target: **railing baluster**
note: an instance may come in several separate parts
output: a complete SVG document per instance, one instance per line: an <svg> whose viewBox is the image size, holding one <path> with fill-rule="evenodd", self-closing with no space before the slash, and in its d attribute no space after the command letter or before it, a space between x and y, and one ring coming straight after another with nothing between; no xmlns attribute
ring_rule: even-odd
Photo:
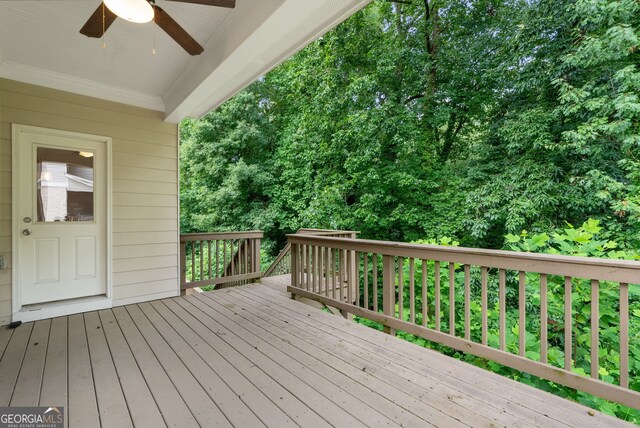
<svg viewBox="0 0 640 428"><path fill-rule="evenodd" d="M313 291L312 284L312 247L311 245L307 245L306 252L307 250L307 260L306 258L307 268L306 275L307 289L312 292Z"/></svg>
<svg viewBox="0 0 640 428"><path fill-rule="evenodd" d="M541 325L540 338L541 347L540 352L540 361L546 364L548 359L548 319L547 296L547 274L540 274L540 312L541 316L540 325Z"/></svg>
<svg viewBox="0 0 640 428"><path fill-rule="evenodd" d="M193 282L198 280L195 273L195 248L196 242L192 240L191 245L191 281Z"/></svg>
<svg viewBox="0 0 640 428"><path fill-rule="evenodd" d="M599 357L598 353L599 347L599 281L593 279L591 282L591 346L590 353L591 359L590 370L590 374L593 379L599 379Z"/></svg>
<svg viewBox="0 0 640 428"><path fill-rule="evenodd" d="M369 289L368 278L368 252L364 252L363 254L364 258L363 264L364 278L363 284L364 290L364 302L363 307L367 309L371 308L370 307L369 302L369 292L368 287Z"/></svg>
<svg viewBox="0 0 640 428"><path fill-rule="evenodd" d="M526 308L525 304L526 294L525 296L526 288L526 277L525 272L519 270L519 349L519 356L525 356L526 352L526 337L525 312Z"/></svg>
<svg viewBox="0 0 640 428"><path fill-rule="evenodd" d="M470 296L470 265L466 264L464 266L464 281L465 301L464 305L465 311L465 337L467 340L471 340L470 330L471 328L471 319Z"/></svg>
<svg viewBox="0 0 640 428"><path fill-rule="evenodd" d="M373 284L373 293L374 291L373 300L373 310L378 313L378 254L372 254Z"/></svg>
<svg viewBox="0 0 640 428"><path fill-rule="evenodd" d="M210 240L207 241L208 259L208 278L211 279L212 277L212 257L211 253L212 245L212 241Z"/></svg>
<svg viewBox="0 0 640 428"><path fill-rule="evenodd" d="M219 269L219 240L216 240L215 243L215 252L216 250L215 258L216 268L215 272L214 277L217 278L220 276Z"/></svg>
<svg viewBox="0 0 640 428"><path fill-rule="evenodd" d="M336 251L332 250L334 249L330 249L330 259L331 257L330 265L331 271L332 293L332 298L336 300L336 263L335 258L336 260L336 253L340 250Z"/></svg>
<svg viewBox="0 0 640 428"><path fill-rule="evenodd" d="M316 277L317 293L320 294L322 293L322 259L323 255L322 250L324 249L320 246L317 246L316 249Z"/></svg>
<svg viewBox="0 0 640 428"><path fill-rule="evenodd" d="M449 334L455 336L455 267L454 263L449 263Z"/></svg>
<svg viewBox="0 0 640 428"><path fill-rule="evenodd" d="M629 388L629 328L628 311L629 313L628 296L629 292L627 283L620 283L620 303L619 307L620 311L620 387Z"/></svg>
<svg viewBox="0 0 640 428"><path fill-rule="evenodd" d="M342 257L343 271L342 269L343 275L342 280L342 284L344 287L344 284L348 284L348 279L347 277L348 273L348 269L346 265L347 261L347 250L341 250L343 254L342 253ZM348 293L345 293L345 299L346 297Z"/></svg>
<svg viewBox="0 0 640 428"><path fill-rule="evenodd" d="M311 260L311 290L314 294L315 292L316 278L316 273L315 275L317 263L316 258L316 246L311 246L310 248Z"/></svg>
<svg viewBox="0 0 640 428"><path fill-rule="evenodd" d="M249 271L248 261L249 247L250 241L245 239L244 244L244 273L248 273Z"/></svg>
<svg viewBox="0 0 640 428"><path fill-rule="evenodd" d="M298 255L297 253L298 261L298 286L299 288L303 288L304 280L304 255L303 253L304 249L304 245L299 243L298 248Z"/></svg>
<svg viewBox="0 0 640 428"><path fill-rule="evenodd" d="M324 266L324 247L319 246L318 249L318 294L322 294L323 291L322 288L324 282L323 278Z"/></svg>
<svg viewBox="0 0 640 428"><path fill-rule="evenodd" d="M352 271L351 273L352 266L351 262L352 258L352 252L347 250L346 257L347 282L347 293L348 303L353 304L353 289L352 291L353 285L351 280L352 278Z"/></svg>
<svg viewBox="0 0 640 428"><path fill-rule="evenodd" d="M222 269L221 274L222 277L226 276L227 260L227 240L223 240L223 265Z"/></svg>
<svg viewBox="0 0 640 428"><path fill-rule="evenodd" d="M343 288L344 284L344 278L343 273L344 275L343 264L343 250L339 249L337 250L338 256L338 267L339 297L341 302L344 302L344 292Z"/></svg>
<svg viewBox="0 0 640 428"><path fill-rule="evenodd" d="M499 345L500 349L504 351L506 348L506 273L504 269L500 269L499 272Z"/></svg>
<svg viewBox="0 0 640 428"><path fill-rule="evenodd" d="M354 288L355 288L355 306L360 306L360 294L359 277L360 279L359 270L359 261L360 259L359 252L354 252L355 260L355 266L356 272Z"/></svg>
<svg viewBox="0 0 640 428"><path fill-rule="evenodd" d="M568 276L565 276L564 283L564 342L565 340L564 349L564 368L569 371L571 370L572 362L572 278Z"/></svg>
<svg viewBox="0 0 640 428"><path fill-rule="evenodd" d="M397 261L398 265L397 267L398 269L398 310L397 316L399 319L404 320L404 302L403 297L404 291L404 287L403 268L404 260L402 257L398 257Z"/></svg>
<svg viewBox="0 0 640 428"><path fill-rule="evenodd" d="M299 287L299 283L298 282L299 278L298 271L298 263L299 265L298 256L298 244L293 244L290 246L291 258L291 276L292 286Z"/></svg>
<svg viewBox="0 0 640 428"><path fill-rule="evenodd" d="M200 252L199 257L200 277L200 281L205 279L204 270L204 241L199 241L199 248Z"/></svg>
<svg viewBox="0 0 640 428"><path fill-rule="evenodd" d="M434 270L435 278L435 327L437 331L441 331L441 293L440 286L441 288L440 266L440 262L435 260L435 266Z"/></svg>
<svg viewBox="0 0 640 428"><path fill-rule="evenodd" d="M331 268L330 260L330 256L331 248L326 246L325 251L325 297L329 297L330 275L330 266Z"/></svg>
<svg viewBox="0 0 640 428"><path fill-rule="evenodd" d="M233 239L229 241L230 243L230 250L229 254L230 260L230 275L234 275L235 269L235 262L234 245L234 241Z"/></svg>
<svg viewBox="0 0 640 428"><path fill-rule="evenodd" d="M482 323L482 344L486 346L488 343L488 307L487 309L488 302L488 295L487 272L487 267L481 266L481 289Z"/></svg>
<svg viewBox="0 0 640 428"><path fill-rule="evenodd" d="M410 298L410 322L415 324L415 265L414 267L415 259L410 257L409 262L409 276Z"/></svg>
<svg viewBox="0 0 640 428"><path fill-rule="evenodd" d="M422 314L422 323L423 327L427 327L428 315L427 292L427 263L425 259L421 259L422 279L422 306L421 310Z"/></svg>

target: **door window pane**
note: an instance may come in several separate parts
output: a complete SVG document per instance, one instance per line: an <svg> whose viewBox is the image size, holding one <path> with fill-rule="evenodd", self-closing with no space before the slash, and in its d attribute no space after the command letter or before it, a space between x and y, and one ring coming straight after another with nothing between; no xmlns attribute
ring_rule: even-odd
<svg viewBox="0 0 640 428"><path fill-rule="evenodd" d="M37 218L39 222L65 222L94 221L94 208L93 185L94 176L93 161L94 152L86 151L75 151L37 147L37 174L36 178L37 188Z"/></svg>

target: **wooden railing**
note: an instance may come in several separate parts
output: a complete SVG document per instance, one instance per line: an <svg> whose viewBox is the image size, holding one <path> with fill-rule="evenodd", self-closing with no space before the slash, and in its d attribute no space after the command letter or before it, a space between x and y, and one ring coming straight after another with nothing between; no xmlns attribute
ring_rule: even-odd
<svg viewBox="0 0 640 428"><path fill-rule="evenodd" d="M181 273L180 284L182 290L196 287L211 286L218 288L246 283L261 277L260 260L260 241L264 234L260 231L242 232L198 233L181 235L180 240Z"/></svg>
<svg viewBox="0 0 640 428"><path fill-rule="evenodd" d="M285 246L263 274L264 277L291 274L290 245L288 241ZM317 236L323 236L345 238L355 239L360 232L356 231L338 230L318 229L302 228L297 231L297 234L305 234Z"/></svg>
<svg viewBox="0 0 640 428"><path fill-rule="evenodd" d="M294 295L311 299L381 324L386 332L393 334L398 330L582 391L635 408L640 408L639 362L633 362L630 380L629 339L640 340L640 321L637 316L629 317L629 299L637 309L640 301L640 262L515 252L322 237L299 234L287 236L291 247L291 285L287 290ZM598 374L605 357L609 368L606 374ZM335 286L343 277L347 278L347 287ZM609 307L599 307L600 300L606 298ZM607 355L599 355L599 348L608 349Z"/></svg>

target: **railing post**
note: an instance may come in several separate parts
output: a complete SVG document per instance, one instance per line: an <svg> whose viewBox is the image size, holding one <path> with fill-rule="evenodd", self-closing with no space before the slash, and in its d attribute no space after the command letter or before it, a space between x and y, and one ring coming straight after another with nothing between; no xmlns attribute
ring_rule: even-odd
<svg viewBox="0 0 640 428"><path fill-rule="evenodd" d="M383 258L383 314L390 316L394 316L395 308L395 286L394 282L395 276L394 256L384 255ZM384 332L395 336L396 330L384 325Z"/></svg>

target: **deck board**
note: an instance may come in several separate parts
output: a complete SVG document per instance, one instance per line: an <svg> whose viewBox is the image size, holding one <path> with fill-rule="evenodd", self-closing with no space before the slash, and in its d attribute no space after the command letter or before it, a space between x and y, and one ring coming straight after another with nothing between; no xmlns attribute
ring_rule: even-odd
<svg viewBox="0 0 640 428"><path fill-rule="evenodd" d="M69 427L100 427L100 418L98 410L88 345L83 314L68 316L68 382L67 387L69 408L65 409ZM54 403L41 402L41 405L50 405Z"/></svg>
<svg viewBox="0 0 640 428"><path fill-rule="evenodd" d="M212 347L207 347L206 343L200 338L181 320L176 317L171 317L170 313L157 302L153 305L147 304L140 305L143 311L155 325L160 327L160 331L168 340L170 344L205 388L208 386L217 405L231 423L237 426L265 426L251 409L243 401L242 394L229 387L233 380L241 382L242 373L234 372L231 366L222 359ZM251 385L245 385L247 393L252 398L257 399L252 393L260 392ZM220 376L225 369L231 372L227 373L231 378L224 379ZM265 401L265 396L259 396L258 400ZM209 365L209 361L219 372ZM173 327L174 331L169 330Z"/></svg>
<svg viewBox="0 0 640 428"><path fill-rule="evenodd" d="M44 370L45 360L51 323L51 319L48 319L35 322L24 357L24 361L21 367L11 399L10 406L37 406L39 402L39 395Z"/></svg>
<svg viewBox="0 0 640 428"><path fill-rule="evenodd" d="M237 313L216 304L217 299L204 303L205 297L202 302L193 302L201 305L205 304L210 305L210 309L229 316L229 325L237 325L236 330L244 329L254 334L241 334L244 338L264 352L281 360L291 368L292 372L298 372L305 377L311 377L309 370L314 373L313 377L320 380L316 383L324 390L329 389L329 394L343 400L347 408L364 423L371 423L375 420L377 425L390 424L394 426L401 425L405 426L430 425L428 421L407 411L396 405L388 399L374 392L371 385L360 383L353 377L365 376L360 368L353 368L350 372L351 376L346 376L334 367L333 358L327 359L322 357L322 353L316 348L308 346L303 350L293 346L293 341L279 337L277 329L265 328L246 318L243 310L240 318Z"/></svg>
<svg viewBox="0 0 640 428"><path fill-rule="evenodd" d="M150 390L154 397L166 424L171 427L190 428L199 426L177 389L140 333L124 308L113 308L113 314L120 327L133 355L137 362Z"/></svg>
<svg viewBox="0 0 640 428"><path fill-rule="evenodd" d="M0 361L0 385L3 385L0 389L0 406L8 406L10 402L25 354L33 327L33 323L28 323L17 328L12 335L10 340Z"/></svg>
<svg viewBox="0 0 640 428"><path fill-rule="evenodd" d="M630 426L622 421L552 395L292 300L286 290L288 276L266 278L261 283L24 324L13 330L0 328L0 405L66 406L67 427L124 427L128 426L215 427L319 427L480 426L599 427Z"/></svg>
<svg viewBox="0 0 640 428"><path fill-rule="evenodd" d="M189 370L138 306L134 305L127 307L128 314L136 325L162 366L169 376L200 426L232 427L231 424L207 392Z"/></svg>
<svg viewBox="0 0 640 428"><path fill-rule="evenodd" d="M324 426L329 425L337 427L364 427L365 425L344 409L338 406L332 399L334 397L323 395L312 385L313 381L306 378L302 380L291 373L290 369L267 357L259 347L252 346L235 334L234 330L228 329L218 322L219 316L216 316L215 321L211 319L211 324L221 333L225 340L246 356L250 364L263 370L271 376L273 383L281 385L283 390L287 390L300 399L298 406L310 408L320 416L317 420L320 424L321 418L325 418ZM280 395L276 395L279 400ZM284 401L288 397L283 397Z"/></svg>
<svg viewBox="0 0 640 428"><path fill-rule="evenodd" d="M39 406L49 405L67 408L67 381L68 375L67 362L68 358L67 354L68 338L68 321L66 317L61 317L52 320L50 333L49 337L42 383L39 400Z"/></svg>
<svg viewBox="0 0 640 428"><path fill-rule="evenodd" d="M353 413L347 417L346 422L352 424L354 417L363 423L376 421L380 423L387 418L361 402L356 401L353 396L347 394L335 385L331 385L327 380L313 372L305 370L307 368L298 362L297 357L293 359L294 349L289 348L289 355L277 349L271 341L262 340L240 325L228 320L223 319L219 316L215 316L216 322L227 332L236 336L233 340L235 344L241 341L246 343L236 345L240 348L248 346L255 348L258 359L262 360L266 357L287 370L298 379L297 382L304 383L317 392L330 399L334 403L328 405L340 407L346 412ZM215 310L202 301L194 297L179 304L193 312L199 310L201 315L213 321L212 312ZM313 402L317 395L306 393L300 396L305 401ZM296 422L306 425L311 423L318 424L323 420L316 416L316 420L307 422L296 418ZM344 417L344 413L334 412L340 417ZM358 418L358 414L364 415L365 420ZM225 308L221 307L220 313L224 312ZM322 409L318 409L318 413L322 414Z"/></svg>
<svg viewBox="0 0 640 428"><path fill-rule="evenodd" d="M104 427L124 428L133 426L132 420L116 370L114 361L111 353L97 312L89 312L84 314L84 319L88 345L90 350L89 355L94 378L96 395L101 424Z"/></svg>
<svg viewBox="0 0 640 428"><path fill-rule="evenodd" d="M361 366L392 385L406 389L421 399L434 403L434 394L437 400L452 400L469 410L473 410L478 421L484 420L484 414L489 414L493 423L513 425L515 421L531 421L548 426L555 425L548 419L544 419L536 412L520 412L520 406L512 406L512 403L495 400L493 392L473 387L467 380L463 382L448 374L434 370L419 373L411 367L404 366L395 360L380 356L376 349L366 350L361 343L349 342L348 336L337 335L335 330L314 329L312 334L305 331L304 325L307 317L301 318L299 323L293 325L286 322L286 317L263 304L263 299L256 295L255 300L251 301L254 296L246 295L247 299L238 300L239 304L258 317L254 321L255 325L270 322L286 331L289 335L310 343L319 339L326 343L323 350L330 355L339 355L343 358L350 358L345 352L345 342L350 344L348 352L354 354L356 364ZM408 379L412 384L406 384Z"/></svg>
<svg viewBox="0 0 640 428"><path fill-rule="evenodd" d="M145 380L119 327L112 312L108 309L98 313L106 339L108 343L120 384L134 425L140 427L161 427L166 425Z"/></svg>
<svg viewBox="0 0 640 428"><path fill-rule="evenodd" d="M259 286L251 285L238 290L239 294L251 293L265 308L274 308L299 322L312 324L314 327L329 333L335 334L336 329L347 335L340 338L355 341L359 346L373 354L381 355L394 364L402 362L405 366L417 371L418 375L427 375L429 370L435 369L440 372L439 376L449 378L455 376L462 382L491 392L494 399L501 398L505 400L511 413L516 406L529 408L540 415L574 426L583 423L589 426L594 424L594 420L598 420L601 426L622 422L598 412L592 416L588 414L589 409L576 403L556 397L550 394L434 352L425 350L410 343L383 334L379 334L371 329L364 329L359 325L327 314L321 311L314 311L305 306L292 304L291 299L283 299L280 292L270 292L269 288L263 289ZM389 346L389 342L399 342L393 347Z"/></svg>
<svg viewBox="0 0 640 428"><path fill-rule="evenodd" d="M327 425L320 417L311 411L293 394L269 377L267 373L256 364L225 342L232 333L223 329L216 323L201 317L193 309L191 313L184 310L184 306L176 307L177 302L164 302L168 307L173 310L176 315L186 320L205 320L202 324L198 321L190 323L206 341L208 345L220 352L227 362L232 363L228 368L229 373L236 376L235 381L236 387L240 387L239 391L243 396L243 400L247 400L250 406L255 408L256 413L263 415L266 410L268 420L263 420L267 424L276 417L280 417L281 413L288 416L284 419L275 422L274 426L281 424L289 425L302 424L313 424L317 426ZM261 397L256 397L255 393L261 391L265 394Z"/></svg>
<svg viewBox="0 0 640 428"><path fill-rule="evenodd" d="M485 417L486 407L480 408L478 413L473 411L472 406L478 402L470 399L465 400L458 391L435 379L426 382L429 386L421 389L415 380L422 380L409 370L400 371L396 366L393 371L386 368L389 362L371 353L362 353L358 346L333 335L323 335L315 329L306 329L280 320L267 314L261 315L258 306L252 307L250 300L233 300L244 309L241 314L252 313L247 319L255 325L265 326L271 324L271 330L277 333L281 341L291 344L313 354L321 356L326 360L333 360L333 368L339 370L342 375L351 377L356 381L368 386L373 390L390 391L385 396L398 406L402 407L423 419L422 424L433 422L438 426L462 423L469 425L480 424L505 424L514 420L511 416L505 416L500 411L493 412L491 419ZM446 415L455 415L456 420L449 419Z"/></svg>
<svg viewBox="0 0 640 428"><path fill-rule="evenodd" d="M1 359L7 346L10 340L14 330L15 329L3 328L1 329L0 330L0 357Z"/></svg>

